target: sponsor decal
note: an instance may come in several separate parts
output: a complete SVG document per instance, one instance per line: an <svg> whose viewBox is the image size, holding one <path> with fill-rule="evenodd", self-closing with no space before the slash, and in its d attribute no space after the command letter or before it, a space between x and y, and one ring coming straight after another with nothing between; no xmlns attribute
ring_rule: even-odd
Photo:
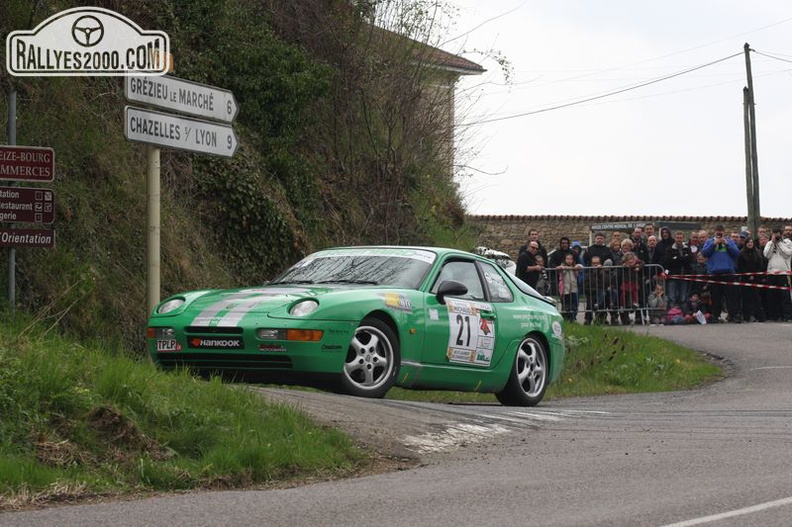
<svg viewBox="0 0 792 527"><path fill-rule="evenodd" d="M449 339L447 351L448 361L471 364L479 366L487 366L491 363L494 345L496 326L494 320L482 317L481 313L493 315L492 304L448 299L446 306L448 311Z"/></svg>
<svg viewBox="0 0 792 527"><path fill-rule="evenodd" d="M385 307L391 309L408 313L412 313L412 305L410 299L405 295L398 293L385 293L381 295L384 300Z"/></svg>
<svg viewBox="0 0 792 527"><path fill-rule="evenodd" d="M430 308L428 311L429 319L431 320L435 320L435 321L439 320L439 313L437 309Z"/></svg>
<svg viewBox="0 0 792 527"><path fill-rule="evenodd" d="M554 321L552 325L552 329L553 333L556 338L562 338L563 334L563 331L561 323L557 321Z"/></svg>
<svg viewBox="0 0 792 527"><path fill-rule="evenodd" d="M323 350L321 351L338 351L343 349L342 346L338 345L322 345L321 349Z"/></svg>
<svg viewBox="0 0 792 527"><path fill-rule="evenodd" d="M260 344L259 347L259 351L266 352L285 352L287 351L285 347L275 344L274 345L268 344Z"/></svg>
<svg viewBox="0 0 792 527"><path fill-rule="evenodd" d="M104 76L163 75L169 71L170 43L168 35L162 31L144 30L133 21L120 14L105 8L93 7L79 7L59 12L43 21L32 30L19 30L10 32L6 41L6 67L10 74L16 76Z"/></svg>
<svg viewBox="0 0 792 527"><path fill-rule="evenodd" d="M191 337L188 341L189 347L195 349L240 349L244 348L242 339L237 337Z"/></svg>

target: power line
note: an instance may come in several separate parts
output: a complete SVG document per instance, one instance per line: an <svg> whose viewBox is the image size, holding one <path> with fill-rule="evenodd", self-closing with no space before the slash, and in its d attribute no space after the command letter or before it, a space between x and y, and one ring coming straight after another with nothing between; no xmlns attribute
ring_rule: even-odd
<svg viewBox="0 0 792 527"><path fill-rule="evenodd" d="M776 60L789 63L792 63L792 60L783 58L766 53L760 52L756 50L751 50L755 52L754 53Z"/></svg>
<svg viewBox="0 0 792 527"><path fill-rule="evenodd" d="M521 113L486 119L461 124L456 126L463 127L501 121L552 111L578 105L616 95L668 80L695 71L720 63L738 56L742 56L744 52L739 52L708 63L697 66L645 82L612 91L602 94L571 102Z"/></svg>

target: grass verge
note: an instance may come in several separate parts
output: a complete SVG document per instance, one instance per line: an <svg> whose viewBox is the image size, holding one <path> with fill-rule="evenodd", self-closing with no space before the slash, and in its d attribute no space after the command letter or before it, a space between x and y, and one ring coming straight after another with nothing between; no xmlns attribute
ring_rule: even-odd
<svg viewBox="0 0 792 527"><path fill-rule="evenodd" d="M31 319L3 312L0 339L0 510L56 501L67 501L111 494L181 490L185 489L250 487L307 478L320 479L348 475L363 469L369 460L343 432L318 426L303 414L287 406L267 403L259 396L237 386L223 384L218 380L200 381L185 373L163 373L147 362L130 359L117 350L84 347L56 336Z"/></svg>
<svg viewBox="0 0 792 527"><path fill-rule="evenodd" d="M565 324L567 351L564 368L560 378L547 389L546 400L568 397L645 392L658 392L690 389L719 378L722 374L722 370L699 353L662 339L621 329L573 324ZM388 391L387 398L432 402L459 403L497 403L495 395L487 394L447 391L418 391L395 388Z"/></svg>

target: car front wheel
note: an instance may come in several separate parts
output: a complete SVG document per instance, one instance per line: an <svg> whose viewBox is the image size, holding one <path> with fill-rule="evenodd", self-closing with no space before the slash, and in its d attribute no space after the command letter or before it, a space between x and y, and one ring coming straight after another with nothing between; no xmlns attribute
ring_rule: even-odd
<svg viewBox="0 0 792 527"><path fill-rule="evenodd" d="M549 368L548 355L543 343L534 336L528 336L522 340L518 347L509 378L503 390L495 395L499 401L505 406L534 406L540 402L544 396L548 382Z"/></svg>
<svg viewBox="0 0 792 527"><path fill-rule="evenodd" d="M394 383L399 370L400 362L399 342L393 330L385 323L375 318L365 318L356 330L348 349L341 379L341 386L344 392L352 395L371 398L382 398Z"/></svg>

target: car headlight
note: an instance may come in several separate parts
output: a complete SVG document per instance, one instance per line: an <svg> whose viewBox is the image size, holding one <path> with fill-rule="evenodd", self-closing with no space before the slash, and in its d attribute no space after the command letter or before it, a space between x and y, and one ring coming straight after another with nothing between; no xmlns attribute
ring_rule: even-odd
<svg viewBox="0 0 792 527"><path fill-rule="evenodd" d="M159 314L165 314L169 312L173 311L177 309L183 305L185 301L183 298L175 298L167 301L163 303L157 308L156 313Z"/></svg>
<svg viewBox="0 0 792 527"><path fill-rule="evenodd" d="M304 300L292 306L289 311L289 315L301 317L305 316L311 313L317 309L319 305L316 300L308 299L309 300Z"/></svg>

